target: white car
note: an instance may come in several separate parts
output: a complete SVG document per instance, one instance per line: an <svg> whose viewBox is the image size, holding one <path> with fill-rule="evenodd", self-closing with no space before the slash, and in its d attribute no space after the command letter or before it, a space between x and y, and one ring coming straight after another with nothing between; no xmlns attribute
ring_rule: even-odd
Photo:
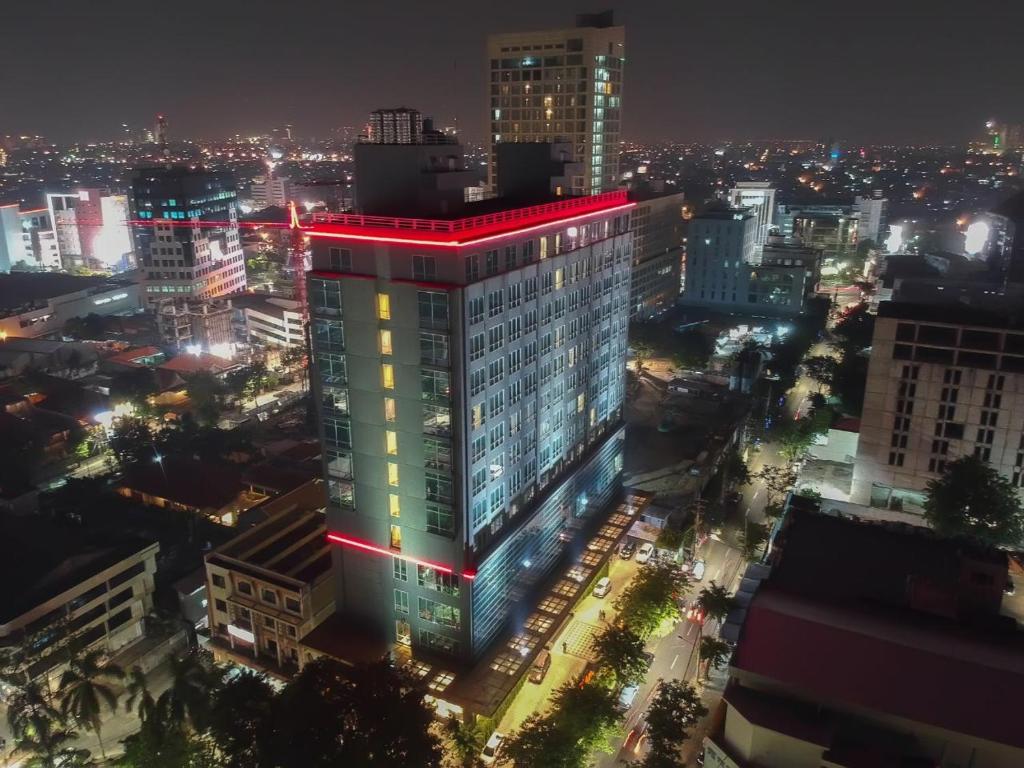
<svg viewBox="0 0 1024 768"><path fill-rule="evenodd" d="M650 561L654 553L655 548L653 544L649 542L646 542L640 546L635 555L635 561L639 564L644 564Z"/></svg>
<svg viewBox="0 0 1024 768"><path fill-rule="evenodd" d="M604 598L609 592L611 588L611 581L609 577L605 576L598 580L592 591L593 596L600 598Z"/></svg>
<svg viewBox="0 0 1024 768"><path fill-rule="evenodd" d="M486 765L494 765L498 751L505 739L505 735L495 731L488 740L481 754L481 761Z"/></svg>
<svg viewBox="0 0 1024 768"><path fill-rule="evenodd" d="M691 573L690 575L693 580L697 581L701 581L705 573L706 566L704 560L696 560L693 564Z"/></svg>

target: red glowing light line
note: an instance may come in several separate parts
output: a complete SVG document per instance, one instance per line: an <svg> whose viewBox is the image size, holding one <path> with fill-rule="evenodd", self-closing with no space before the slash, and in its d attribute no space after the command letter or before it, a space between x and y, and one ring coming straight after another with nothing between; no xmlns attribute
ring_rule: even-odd
<svg viewBox="0 0 1024 768"><path fill-rule="evenodd" d="M432 568L443 573L454 574L454 570L449 566L403 554L399 552L374 545L370 543L333 533L328 533L326 537L329 541L358 549L374 554L394 557L410 563ZM473 581L477 574L476 570L468 569L462 571L462 577Z"/></svg>
<svg viewBox="0 0 1024 768"><path fill-rule="evenodd" d="M559 218L525 227L514 228L500 233L462 240L430 240L415 238L321 231L313 229L306 230L311 237L326 237L339 239L362 240L374 242L443 247L455 247L475 245L497 239L523 234L547 227L572 222L591 217L610 214L634 208L636 203L627 203L620 205L588 212L565 218Z"/></svg>

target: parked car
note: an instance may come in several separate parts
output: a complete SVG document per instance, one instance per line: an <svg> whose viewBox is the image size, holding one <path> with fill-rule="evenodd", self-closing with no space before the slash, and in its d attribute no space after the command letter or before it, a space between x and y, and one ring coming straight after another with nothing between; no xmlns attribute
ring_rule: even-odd
<svg viewBox="0 0 1024 768"><path fill-rule="evenodd" d="M635 559L638 564L646 564L651 560L655 549L653 544L649 542L645 542L638 548Z"/></svg>
<svg viewBox="0 0 1024 768"><path fill-rule="evenodd" d="M544 679L551 665L551 656L548 650L544 649L539 653L534 662L529 673L529 680L531 683L540 684Z"/></svg>
<svg viewBox="0 0 1024 768"><path fill-rule="evenodd" d="M632 705L636 697L639 690L639 685L628 685L623 688L618 699L618 705L620 709L624 711L629 709Z"/></svg>
<svg viewBox="0 0 1024 768"><path fill-rule="evenodd" d="M628 541L621 546L620 553L619 552L621 559L627 560L632 557L636 550L636 544L632 541Z"/></svg>
<svg viewBox="0 0 1024 768"><path fill-rule="evenodd" d="M505 739L505 735L495 731L488 740L481 754L481 761L486 765L494 765L498 751Z"/></svg>
<svg viewBox="0 0 1024 768"><path fill-rule="evenodd" d="M704 610L700 606L698 600L692 600L686 609L685 616L688 620L699 624L703 624L706 618Z"/></svg>
<svg viewBox="0 0 1024 768"><path fill-rule="evenodd" d="M691 578L696 581L701 581L704 576L706 567L704 560L701 559L694 562L691 573Z"/></svg>
<svg viewBox="0 0 1024 768"><path fill-rule="evenodd" d="M647 736L648 724L644 714L628 732L623 744L623 749L631 749L634 754L639 754L643 743Z"/></svg>
<svg viewBox="0 0 1024 768"><path fill-rule="evenodd" d="M603 598L610 592L611 586L611 581L609 577L605 576L598 580L598 581L594 587L592 594L596 597Z"/></svg>

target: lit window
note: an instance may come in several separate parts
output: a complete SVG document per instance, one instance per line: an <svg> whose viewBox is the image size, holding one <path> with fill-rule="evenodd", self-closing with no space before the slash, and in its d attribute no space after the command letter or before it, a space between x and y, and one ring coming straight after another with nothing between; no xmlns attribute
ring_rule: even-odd
<svg viewBox="0 0 1024 768"><path fill-rule="evenodd" d="M388 355L393 354L392 345L392 335L390 330L382 329L380 332L380 348L381 354Z"/></svg>
<svg viewBox="0 0 1024 768"><path fill-rule="evenodd" d="M401 549L401 529L399 525L390 525L390 546L394 549Z"/></svg>
<svg viewBox="0 0 1024 768"><path fill-rule="evenodd" d="M400 517L400 500L398 494L389 494L389 512L391 517Z"/></svg>
<svg viewBox="0 0 1024 768"><path fill-rule="evenodd" d="M580 393L577 398L577 413L583 413L585 406L585 394Z"/></svg>
<svg viewBox="0 0 1024 768"><path fill-rule="evenodd" d="M390 305L390 298L388 294L378 293L377 298L378 318L382 320L391 320Z"/></svg>
<svg viewBox="0 0 1024 768"><path fill-rule="evenodd" d="M387 389L394 389L395 385L394 380L394 367L390 364L382 364L382 377L383 387Z"/></svg>
<svg viewBox="0 0 1024 768"><path fill-rule="evenodd" d="M384 410L386 421L393 422L396 420L396 401L392 398L384 398Z"/></svg>
<svg viewBox="0 0 1024 768"><path fill-rule="evenodd" d="M398 465L392 462L388 462L388 484L391 486L399 486L398 469ZM397 503L397 497L393 497L395 500Z"/></svg>
<svg viewBox="0 0 1024 768"><path fill-rule="evenodd" d="M386 451L388 455L398 455L397 434L395 431L387 430L386 433Z"/></svg>

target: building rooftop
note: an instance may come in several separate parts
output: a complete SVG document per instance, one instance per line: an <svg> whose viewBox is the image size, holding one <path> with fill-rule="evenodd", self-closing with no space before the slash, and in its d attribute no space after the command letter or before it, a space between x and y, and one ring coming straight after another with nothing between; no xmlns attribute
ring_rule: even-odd
<svg viewBox="0 0 1024 768"><path fill-rule="evenodd" d="M415 218L353 214L314 213L312 226L305 229L309 235L419 244L451 247L470 244L531 227L571 220L577 217L628 209L632 206L623 190L582 197L568 197L533 205L519 206L505 199L493 199L468 204L464 210L478 212L473 215L450 218Z"/></svg>
<svg viewBox="0 0 1024 768"><path fill-rule="evenodd" d="M257 293L233 294L231 301L233 307L258 311L266 315L283 319L286 312L295 313L300 313L301 309L298 302L283 297Z"/></svg>
<svg viewBox="0 0 1024 768"><path fill-rule="evenodd" d="M1024 330L1024 314L1020 310L1003 312L982 309L961 303L943 304L925 304L897 301L890 301L879 304L878 317L939 323L958 326L977 326L1013 330ZM955 306L955 311L951 311L951 306Z"/></svg>
<svg viewBox="0 0 1024 768"><path fill-rule="evenodd" d="M155 461L134 466L126 472L120 485L154 497L167 499L197 509L219 509L234 500L243 489L240 470L233 466L217 464L176 455L167 455L159 464Z"/></svg>
<svg viewBox="0 0 1024 768"><path fill-rule="evenodd" d="M0 315L4 317L42 307L51 299L85 290L94 293L131 285L131 281L101 276L78 276L60 273L40 272L14 272L7 274L0 274Z"/></svg>
<svg viewBox="0 0 1024 768"><path fill-rule="evenodd" d="M127 536L112 536L108 530L97 536L88 529L60 525L36 516L0 516L0 537L8 551L18 555L0 558L0 578L5 587L0 592L0 625L8 623L35 607L74 587L86 579L145 549L157 546L153 541Z"/></svg>

